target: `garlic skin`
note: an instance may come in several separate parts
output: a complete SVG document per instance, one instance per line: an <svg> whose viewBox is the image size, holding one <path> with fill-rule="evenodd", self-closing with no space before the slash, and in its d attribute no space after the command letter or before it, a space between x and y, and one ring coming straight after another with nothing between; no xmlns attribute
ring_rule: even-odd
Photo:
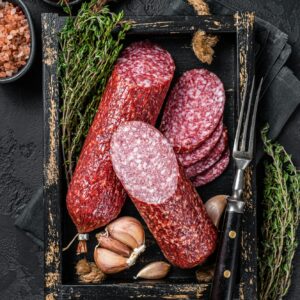
<svg viewBox="0 0 300 300"><path fill-rule="evenodd" d="M169 272L171 267L171 265L163 261L156 261L158 262L154 262L147 265L141 270L139 272L134 278L136 279L140 278L144 279L155 280L165 278Z"/></svg>
<svg viewBox="0 0 300 300"><path fill-rule="evenodd" d="M219 223L227 205L227 200L228 196L226 195L216 195L208 200L205 204L205 207L208 214L215 226L218 227Z"/></svg>
<svg viewBox="0 0 300 300"><path fill-rule="evenodd" d="M98 242L94 252L94 259L97 266L104 274L112 274L120 272L134 265L140 254L145 251L145 233L142 224L137 219L126 216L118 219L109 224L105 229L105 231L97 234L96 235Z"/></svg>
<svg viewBox="0 0 300 300"><path fill-rule="evenodd" d="M132 217L126 216L124 216L114 221L107 226L106 229L111 237L123 243L133 249L137 248L144 244L145 242L145 233L142 224L136 219Z"/></svg>
<svg viewBox="0 0 300 300"><path fill-rule="evenodd" d="M97 266L103 273L108 274L112 274L120 272L128 268L129 268L129 266L127 262L127 258L124 257L109 250L103 248L97 247L96 247L94 251L94 259L95 263Z"/></svg>

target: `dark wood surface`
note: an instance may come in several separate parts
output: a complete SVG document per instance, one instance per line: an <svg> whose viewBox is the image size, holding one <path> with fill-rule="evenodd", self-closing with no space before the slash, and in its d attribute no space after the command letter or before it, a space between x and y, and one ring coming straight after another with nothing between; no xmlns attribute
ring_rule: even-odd
<svg viewBox="0 0 300 300"><path fill-rule="evenodd" d="M13 224L15 218L26 205L32 195L42 184L42 141L43 127L41 41L40 35L41 31L40 14L44 12L58 12L51 7L46 5L40 0L24 0L29 7L34 20L38 44L37 54L34 67L25 78L14 84L7 86L0 86L0 201L0 285L1 299L31 299L42 299L43 285L43 252L22 232L16 229ZM248 9L257 10L258 15L275 24L290 35L290 40L293 46L293 54L290 66L299 76L300 72L299 58L300 54L300 29L299 18L300 4L295 0L250 0L244 2ZM294 154L294 159L300 169L300 158L299 154L300 140L299 130L300 126L300 111L298 110L287 126L281 138L289 151ZM167 10L169 1L163 0L127 0L125 4L126 11L130 14L141 14L152 15L159 14ZM288 299L300 299L300 289L299 285L300 271L300 251L295 260L295 270L291 288Z"/></svg>
<svg viewBox="0 0 300 300"><path fill-rule="evenodd" d="M147 250L138 261L136 265L128 270L111 276L102 284L92 287L76 284L77 278L74 272L74 265L77 261L75 244L67 251L62 253L61 248L71 240L76 234L75 228L68 215L65 205L66 188L64 184L64 175L62 171L59 118L60 98L58 94L57 66L58 42L58 33L66 18L60 18L55 14L42 14L43 39L44 101L44 174L45 223L45 294L59 300L60 296L73 297L77 294L87 299L97 299L96 294L101 299L150 297L155 299L185 297L196 299L200 297L199 289L204 297L210 291L206 280L197 284L195 277L195 269L185 270L173 267L169 277L159 284L154 281L146 283L133 280L133 276L145 265L154 261L164 260L162 253L148 230L146 230L146 240ZM133 28L128 34L125 45L134 41L148 39L160 45L171 53L176 65L175 80L184 72L193 68L205 67L214 72L219 76L224 84L227 96L224 120L229 133L231 149L233 144L238 104L247 84L246 78L250 77L249 84L253 74L253 17L248 13L232 16L208 17L161 17L157 16L140 18L129 17L133 23ZM239 286L236 290L246 298L256 299L256 219L252 217L256 214L256 192L254 183L253 198L248 200L245 215L245 220L252 220L243 224L243 242L241 260L239 267ZM218 34L220 41L219 45L216 49L216 58L211 66L205 66L199 62L193 53L191 45L192 35L197 28ZM233 161L229 167L217 180L198 190L204 201L217 194L230 194L233 180L234 170ZM122 215L130 215L138 218L142 221L139 214L130 201L128 201L122 211ZM93 249L96 241L92 232L89 243L89 249ZM213 257L205 264L212 267ZM91 251L88 259L93 260Z"/></svg>

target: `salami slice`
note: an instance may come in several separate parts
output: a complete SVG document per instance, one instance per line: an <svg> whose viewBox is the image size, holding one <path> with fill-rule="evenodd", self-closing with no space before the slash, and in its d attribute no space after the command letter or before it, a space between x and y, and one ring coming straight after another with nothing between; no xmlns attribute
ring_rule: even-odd
<svg viewBox="0 0 300 300"><path fill-rule="evenodd" d="M182 153L193 151L211 135L217 126L223 115L225 100L225 94L223 85L220 79L213 73L205 69L194 69L183 74L171 92L163 115L160 130L167 138L174 148L175 152Z"/></svg>
<svg viewBox="0 0 300 300"><path fill-rule="evenodd" d="M67 196L67 207L70 215L79 233L86 233L105 225L115 218L119 214L126 197L126 193L113 170L109 154L111 137L121 122L132 120L141 120L154 125L174 74L175 65L169 53L160 47L149 42L136 42L125 49L115 66L102 97L99 108L84 144L74 175L70 184Z"/></svg>
<svg viewBox="0 0 300 300"><path fill-rule="evenodd" d="M211 151L216 145L220 139L222 135L223 129L223 119L221 119L215 130L209 138L205 141L197 148L191 152L189 153L178 153L177 156L179 160L184 167L188 167L207 157L210 153Z"/></svg>
<svg viewBox="0 0 300 300"><path fill-rule="evenodd" d="M192 177L191 180L193 184L195 187L199 187L204 185L214 180L218 177L224 172L228 165L230 160L230 153L229 149L227 149L218 162L217 162L209 169L200 174L195 177Z"/></svg>
<svg viewBox="0 0 300 300"><path fill-rule="evenodd" d="M190 178L198 175L207 170L217 162L221 157L225 150L228 145L228 133L226 128L224 128L223 133L221 137L219 142L217 144L212 150L210 154L206 157L198 162L186 168L185 171L188 178Z"/></svg>
<svg viewBox="0 0 300 300"><path fill-rule="evenodd" d="M134 121L123 123L114 134L111 141L111 158L115 172L152 233L166 258L173 264L182 268L191 268L203 262L214 250L216 246L217 232L215 227L212 223L198 194L179 166L173 148L162 134L152 126L142 122Z"/></svg>

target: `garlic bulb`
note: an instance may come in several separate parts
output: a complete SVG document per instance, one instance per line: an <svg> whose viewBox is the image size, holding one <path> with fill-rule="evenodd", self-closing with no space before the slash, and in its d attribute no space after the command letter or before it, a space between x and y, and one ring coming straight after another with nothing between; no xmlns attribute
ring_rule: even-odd
<svg viewBox="0 0 300 300"><path fill-rule="evenodd" d="M134 249L139 247L145 243L145 235L142 224L136 219L132 217L125 216L120 218L109 224L106 228L110 236L117 240Z"/></svg>
<svg viewBox="0 0 300 300"><path fill-rule="evenodd" d="M205 203L205 207L208 214L215 226L218 227L220 220L222 216L227 205L227 200L228 196L226 195L218 195L211 198Z"/></svg>
<svg viewBox="0 0 300 300"><path fill-rule="evenodd" d="M161 279L167 276L168 273L171 267L171 265L163 261L158 261L149 264L146 266L140 271L139 272L135 278L134 276L135 279L139 278L155 280L153 279Z"/></svg>
<svg viewBox="0 0 300 300"><path fill-rule="evenodd" d="M94 259L97 267L107 274L111 274L120 272L134 265L140 254L145 251L145 233L142 224L137 219L130 217L121 217L110 224L106 227L105 231L97 234L96 237L98 241L98 244L94 252Z"/></svg>

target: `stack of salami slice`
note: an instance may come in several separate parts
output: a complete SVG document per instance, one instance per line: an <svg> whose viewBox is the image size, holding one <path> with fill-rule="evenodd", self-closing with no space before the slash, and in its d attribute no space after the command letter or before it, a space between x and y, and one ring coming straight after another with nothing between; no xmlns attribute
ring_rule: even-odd
<svg viewBox="0 0 300 300"><path fill-rule="evenodd" d="M204 185L212 181L222 174L228 165L230 158L230 153L228 145L228 133L226 128L223 123L223 117L225 101L225 93L223 85L220 79L213 73L205 69L194 69L184 73L179 80L171 92L167 102L160 127L161 131L173 146L178 159L184 167L186 174L191 180L196 187Z"/></svg>

